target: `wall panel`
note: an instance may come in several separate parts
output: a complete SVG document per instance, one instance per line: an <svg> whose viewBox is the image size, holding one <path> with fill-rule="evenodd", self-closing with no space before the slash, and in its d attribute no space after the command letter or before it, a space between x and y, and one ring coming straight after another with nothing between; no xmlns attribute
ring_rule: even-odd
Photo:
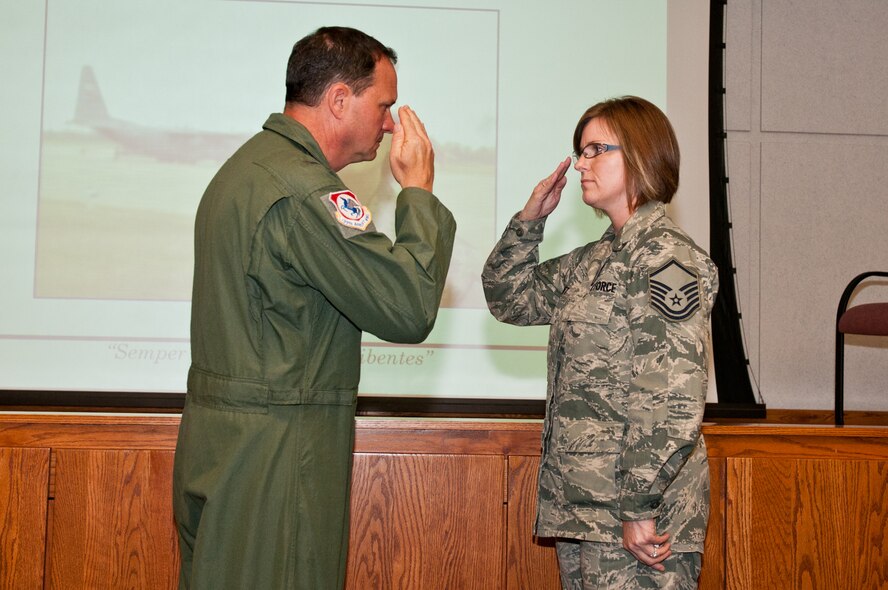
<svg viewBox="0 0 888 590"><path fill-rule="evenodd" d="M50 448L0 448L0 553L0 590L43 590L43 573L47 512L47 493L49 477Z"/></svg>
<svg viewBox="0 0 888 590"><path fill-rule="evenodd" d="M178 580L178 548L171 508L172 451L96 450L61 449L57 453L52 533L49 544L50 560L50 588L88 588L96 590L118 588L173 588Z"/></svg>
<svg viewBox="0 0 888 590"><path fill-rule="evenodd" d="M881 588L888 584L888 540L884 539L885 523L888 516L888 461L855 461L820 459L791 459L743 458L729 460L728 495L734 499L728 534L728 588L779 587L789 590L808 588L824 589ZM785 558L774 559L775 553Z"/></svg>
<svg viewBox="0 0 888 590"><path fill-rule="evenodd" d="M541 590L557 590L561 587L553 540L533 537L533 526L536 510L536 495L537 475L540 461L539 456L516 456L509 456L508 514L507 557L506 561L508 590L522 590L530 588Z"/></svg>
<svg viewBox="0 0 888 590"><path fill-rule="evenodd" d="M885 67L884 31L888 25L888 3L869 0L847 0L843 2L819 1L762 0L762 129L766 131L871 135L888 135L888 101L883 100L888 92L888 71Z"/></svg>
<svg viewBox="0 0 888 590"><path fill-rule="evenodd" d="M416 455L357 453L354 458L350 544L347 587L351 589L374 588L410 590L418 588L452 588L484 590L503 587L504 496L503 491L505 465L502 458L494 455Z"/></svg>
<svg viewBox="0 0 888 590"><path fill-rule="evenodd" d="M557 589L558 569L551 541L532 538L540 424L536 422L360 419L357 426L348 589ZM173 451L177 418L7 415L0 417L0 523L0 588L44 588L83 588L175 588L179 556L170 504ZM758 425L704 425L711 466L711 513L700 586L702 590L766 588L888 588L888 427ZM46 553L43 549L46 523L51 523ZM45 448L31 447L38 439Z"/></svg>

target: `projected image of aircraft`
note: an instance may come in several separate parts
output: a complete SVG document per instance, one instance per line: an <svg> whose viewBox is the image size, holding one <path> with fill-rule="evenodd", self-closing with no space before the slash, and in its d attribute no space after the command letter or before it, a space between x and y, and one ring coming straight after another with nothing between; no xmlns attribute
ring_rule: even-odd
<svg viewBox="0 0 888 590"><path fill-rule="evenodd" d="M99 135L113 142L121 153L145 155L164 162L192 163L203 160L224 161L249 138L249 134L234 134L218 132L158 129L113 117L109 114L93 69L89 66L84 66L81 72L78 96L73 123L90 129Z"/></svg>
<svg viewBox="0 0 888 590"><path fill-rule="evenodd" d="M191 269L181 253L190 250L193 216L197 201L220 164L226 160L252 135L249 131L242 134L157 127L111 115L92 67L86 66L81 70L72 123L84 131L72 133L51 128L43 130L40 194L40 257L37 270L37 290L43 297L128 298L180 300L190 296ZM494 230L496 152L494 143L488 146L468 146L454 142L439 142L434 139L436 164L436 188L447 200L462 229L456 241L442 307L486 307L476 271L483 264ZM386 136L374 161L357 163L337 172L341 179L372 212L376 228L392 236L395 224L396 196L400 190L389 169L390 134ZM121 258L112 275L105 271L111 249ZM82 281L87 270L100 280ZM139 266L127 263L140 258Z"/></svg>

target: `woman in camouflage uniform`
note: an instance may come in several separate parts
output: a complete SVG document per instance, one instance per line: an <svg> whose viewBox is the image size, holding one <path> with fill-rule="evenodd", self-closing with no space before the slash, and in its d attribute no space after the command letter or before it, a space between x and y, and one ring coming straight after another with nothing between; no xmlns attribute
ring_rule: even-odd
<svg viewBox="0 0 888 590"><path fill-rule="evenodd" d="M616 588L696 588L708 515L709 480L705 446L700 431L707 387L710 314L717 289L717 270L708 256L665 215L665 206L675 194L679 178L679 148L669 121L655 105L634 96L597 103L582 115L574 133L575 169L580 173L583 202L608 216L612 224L600 239L541 264L537 255L546 219L558 204L570 163L568 158L536 186L523 210L514 216L487 261L482 277L489 308L498 320L517 325L550 325L547 404L538 487L537 536L555 537L563 589Z"/></svg>

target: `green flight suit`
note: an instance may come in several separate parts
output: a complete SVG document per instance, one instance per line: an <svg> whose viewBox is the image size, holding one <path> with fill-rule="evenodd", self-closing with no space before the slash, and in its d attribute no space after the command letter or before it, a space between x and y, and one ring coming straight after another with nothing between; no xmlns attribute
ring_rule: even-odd
<svg viewBox="0 0 888 590"><path fill-rule="evenodd" d="M490 310L498 320L518 325L549 325L547 404L538 487L537 535L618 545L622 542L622 521L655 519L659 533L670 532L673 552L702 552L707 522L709 481L705 444L700 432L706 395L710 316L718 286L716 268L708 256L666 216L663 203L649 202L639 207L617 235L611 226L599 240L541 264L537 255L546 219L523 222L514 217L485 264L482 280Z"/></svg>
<svg viewBox="0 0 888 590"><path fill-rule="evenodd" d="M174 465L174 502L182 559L180 587L203 590L303 588L307 590L341 589L344 583L348 535L349 489L362 330L389 341L416 343L424 340L434 325L451 256L455 226L452 215L432 194L418 188L403 189L396 203L396 242L375 230L368 213L334 173L314 139L302 125L282 114L276 114L220 168L201 200L195 222L195 263L191 326L192 363Z"/></svg>

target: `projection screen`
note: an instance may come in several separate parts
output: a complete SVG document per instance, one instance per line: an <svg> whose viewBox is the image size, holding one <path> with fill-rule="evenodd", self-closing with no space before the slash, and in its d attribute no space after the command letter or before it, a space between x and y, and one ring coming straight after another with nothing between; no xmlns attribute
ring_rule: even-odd
<svg viewBox="0 0 888 590"><path fill-rule="evenodd" d="M533 186L570 152L573 129L580 114L598 99L629 94L643 96L665 109L675 123L683 151L682 186L672 213L705 248L707 241L706 83L708 7L698 0L676 9L664 0L518 2L514 0L404 0L390 6L378 3L229 0L47 0L43 3L1 0L0 43L5 85L0 98L0 262L4 278L0 299L0 390L72 392L184 392L188 366L193 215L205 186L226 157L261 126L268 114L283 109L285 63L294 41L322 25L337 24L363 29L398 51L399 104L410 104L423 119L436 148L436 193L453 211L459 226L451 271L437 325L425 344L410 346L385 343L365 333L362 349L361 395L532 400L544 399L546 327L518 328L496 323L486 309L479 279L482 264L509 218L522 206ZM561 205L548 221L541 257L553 257L600 236L608 223L580 202L576 173L572 171ZM375 162L347 167L340 175L373 212L378 228L392 236L394 184L384 148Z"/></svg>

